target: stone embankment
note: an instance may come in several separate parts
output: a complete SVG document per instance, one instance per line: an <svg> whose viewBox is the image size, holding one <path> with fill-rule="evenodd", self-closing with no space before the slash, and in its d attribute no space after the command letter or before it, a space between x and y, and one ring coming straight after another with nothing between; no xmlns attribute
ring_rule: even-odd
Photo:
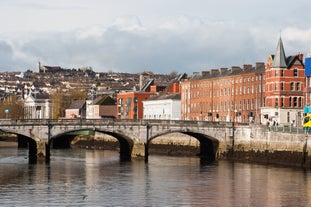
<svg viewBox="0 0 311 207"><path fill-rule="evenodd" d="M273 164L296 167L301 167L305 169L311 169L311 140L309 140L311 137L303 132L302 128L297 128L285 131L285 129L273 127L268 128L261 125L252 125L249 127L241 127L236 129L234 137L231 142L231 146L227 146L227 151L218 157L252 163Z"/></svg>

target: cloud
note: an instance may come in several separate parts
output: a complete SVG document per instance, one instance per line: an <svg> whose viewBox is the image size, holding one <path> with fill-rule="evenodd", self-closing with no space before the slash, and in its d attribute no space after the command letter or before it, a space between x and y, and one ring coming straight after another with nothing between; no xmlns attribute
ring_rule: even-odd
<svg viewBox="0 0 311 207"><path fill-rule="evenodd" d="M26 64L26 63L23 59L18 57L19 56L17 51L15 52L13 47L7 42L3 41L0 40L0 71L13 71L11 70L18 71L23 70L23 69Z"/></svg>
<svg viewBox="0 0 311 207"><path fill-rule="evenodd" d="M54 33L36 33L22 41L15 42L13 46L3 41L0 44L1 62L5 68L15 69L23 64L25 69L35 69L38 59L45 65L57 65L69 68L77 68L91 65L95 71L104 72L109 70L121 72L129 72L134 73L148 70L158 73L169 73L173 70L190 74L195 71L208 70L212 68L239 66L246 64L253 64L260 61L265 61L267 56L274 53L278 38L278 33L272 28L250 26L232 21L214 21L182 15L169 18L162 24L145 27L137 16L124 16L119 18L112 24L108 26L95 25L88 27ZM309 30L298 29L294 27L287 27L282 32L285 48L297 53L301 48L296 47L306 47L306 42L311 42Z"/></svg>

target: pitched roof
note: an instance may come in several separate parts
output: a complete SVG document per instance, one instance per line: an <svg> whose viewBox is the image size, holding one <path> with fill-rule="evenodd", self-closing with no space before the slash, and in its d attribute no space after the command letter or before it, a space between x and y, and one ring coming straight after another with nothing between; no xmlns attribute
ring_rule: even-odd
<svg viewBox="0 0 311 207"><path fill-rule="evenodd" d="M271 67L274 68L287 68L285 52L284 51L283 43L281 38L280 36L278 43L274 57L273 63L272 63Z"/></svg>
<svg viewBox="0 0 311 207"><path fill-rule="evenodd" d="M111 97L107 95L108 96L100 97L97 101L97 99L94 101L95 105L116 105L116 104L115 100Z"/></svg>
<svg viewBox="0 0 311 207"><path fill-rule="evenodd" d="M178 76L171 80L169 82L167 85L166 89L165 87L166 90L170 88L175 82L179 81L185 77L186 77L186 73L181 73L183 74L179 74Z"/></svg>
<svg viewBox="0 0 311 207"><path fill-rule="evenodd" d="M153 83L154 85L154 79L149 79L145 85L144 85L140 91L146 91Z"/></svg>
<svg viewBox="0 0 311 207"><path fill-rule="evenodd" d="M73 101L69 107L68 109L81 109L85 103L85 100L75 100L77 101Z"/></svg>

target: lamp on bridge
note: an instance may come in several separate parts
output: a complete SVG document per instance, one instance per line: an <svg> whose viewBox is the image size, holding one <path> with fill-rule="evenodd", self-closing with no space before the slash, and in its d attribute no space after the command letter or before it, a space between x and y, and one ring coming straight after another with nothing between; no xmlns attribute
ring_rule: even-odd
<svg viewBox="0 0 311 207"><path fill-rule="evenodd" d="M9 109L5 109L4 111L6 119L8 119Z"/></svg>

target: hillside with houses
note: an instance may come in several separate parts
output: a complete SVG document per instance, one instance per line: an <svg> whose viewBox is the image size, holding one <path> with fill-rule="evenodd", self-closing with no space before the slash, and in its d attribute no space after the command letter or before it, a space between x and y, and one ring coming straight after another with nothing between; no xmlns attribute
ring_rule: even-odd
<svg viewBox="0 0 311 207"><path fill-rule="evenodd" d="M48 119L71 118L117 118L117 94L122 93L141 91L142 87L150 86L155 84L160 88L164 88L177 76L173 71L170 75L160 74L155 74L151 72L145 72L137 74L108 72L106 73L98 73L93 71L92 68L74 69L64 69L58 66L41 66L40 63L38 72L34 72L29 70L25 72L6 72L0 73L0 118L27 119ZM148 83L152 79L152 84ZM149 90L145 88L144 91Z"/></svg>

